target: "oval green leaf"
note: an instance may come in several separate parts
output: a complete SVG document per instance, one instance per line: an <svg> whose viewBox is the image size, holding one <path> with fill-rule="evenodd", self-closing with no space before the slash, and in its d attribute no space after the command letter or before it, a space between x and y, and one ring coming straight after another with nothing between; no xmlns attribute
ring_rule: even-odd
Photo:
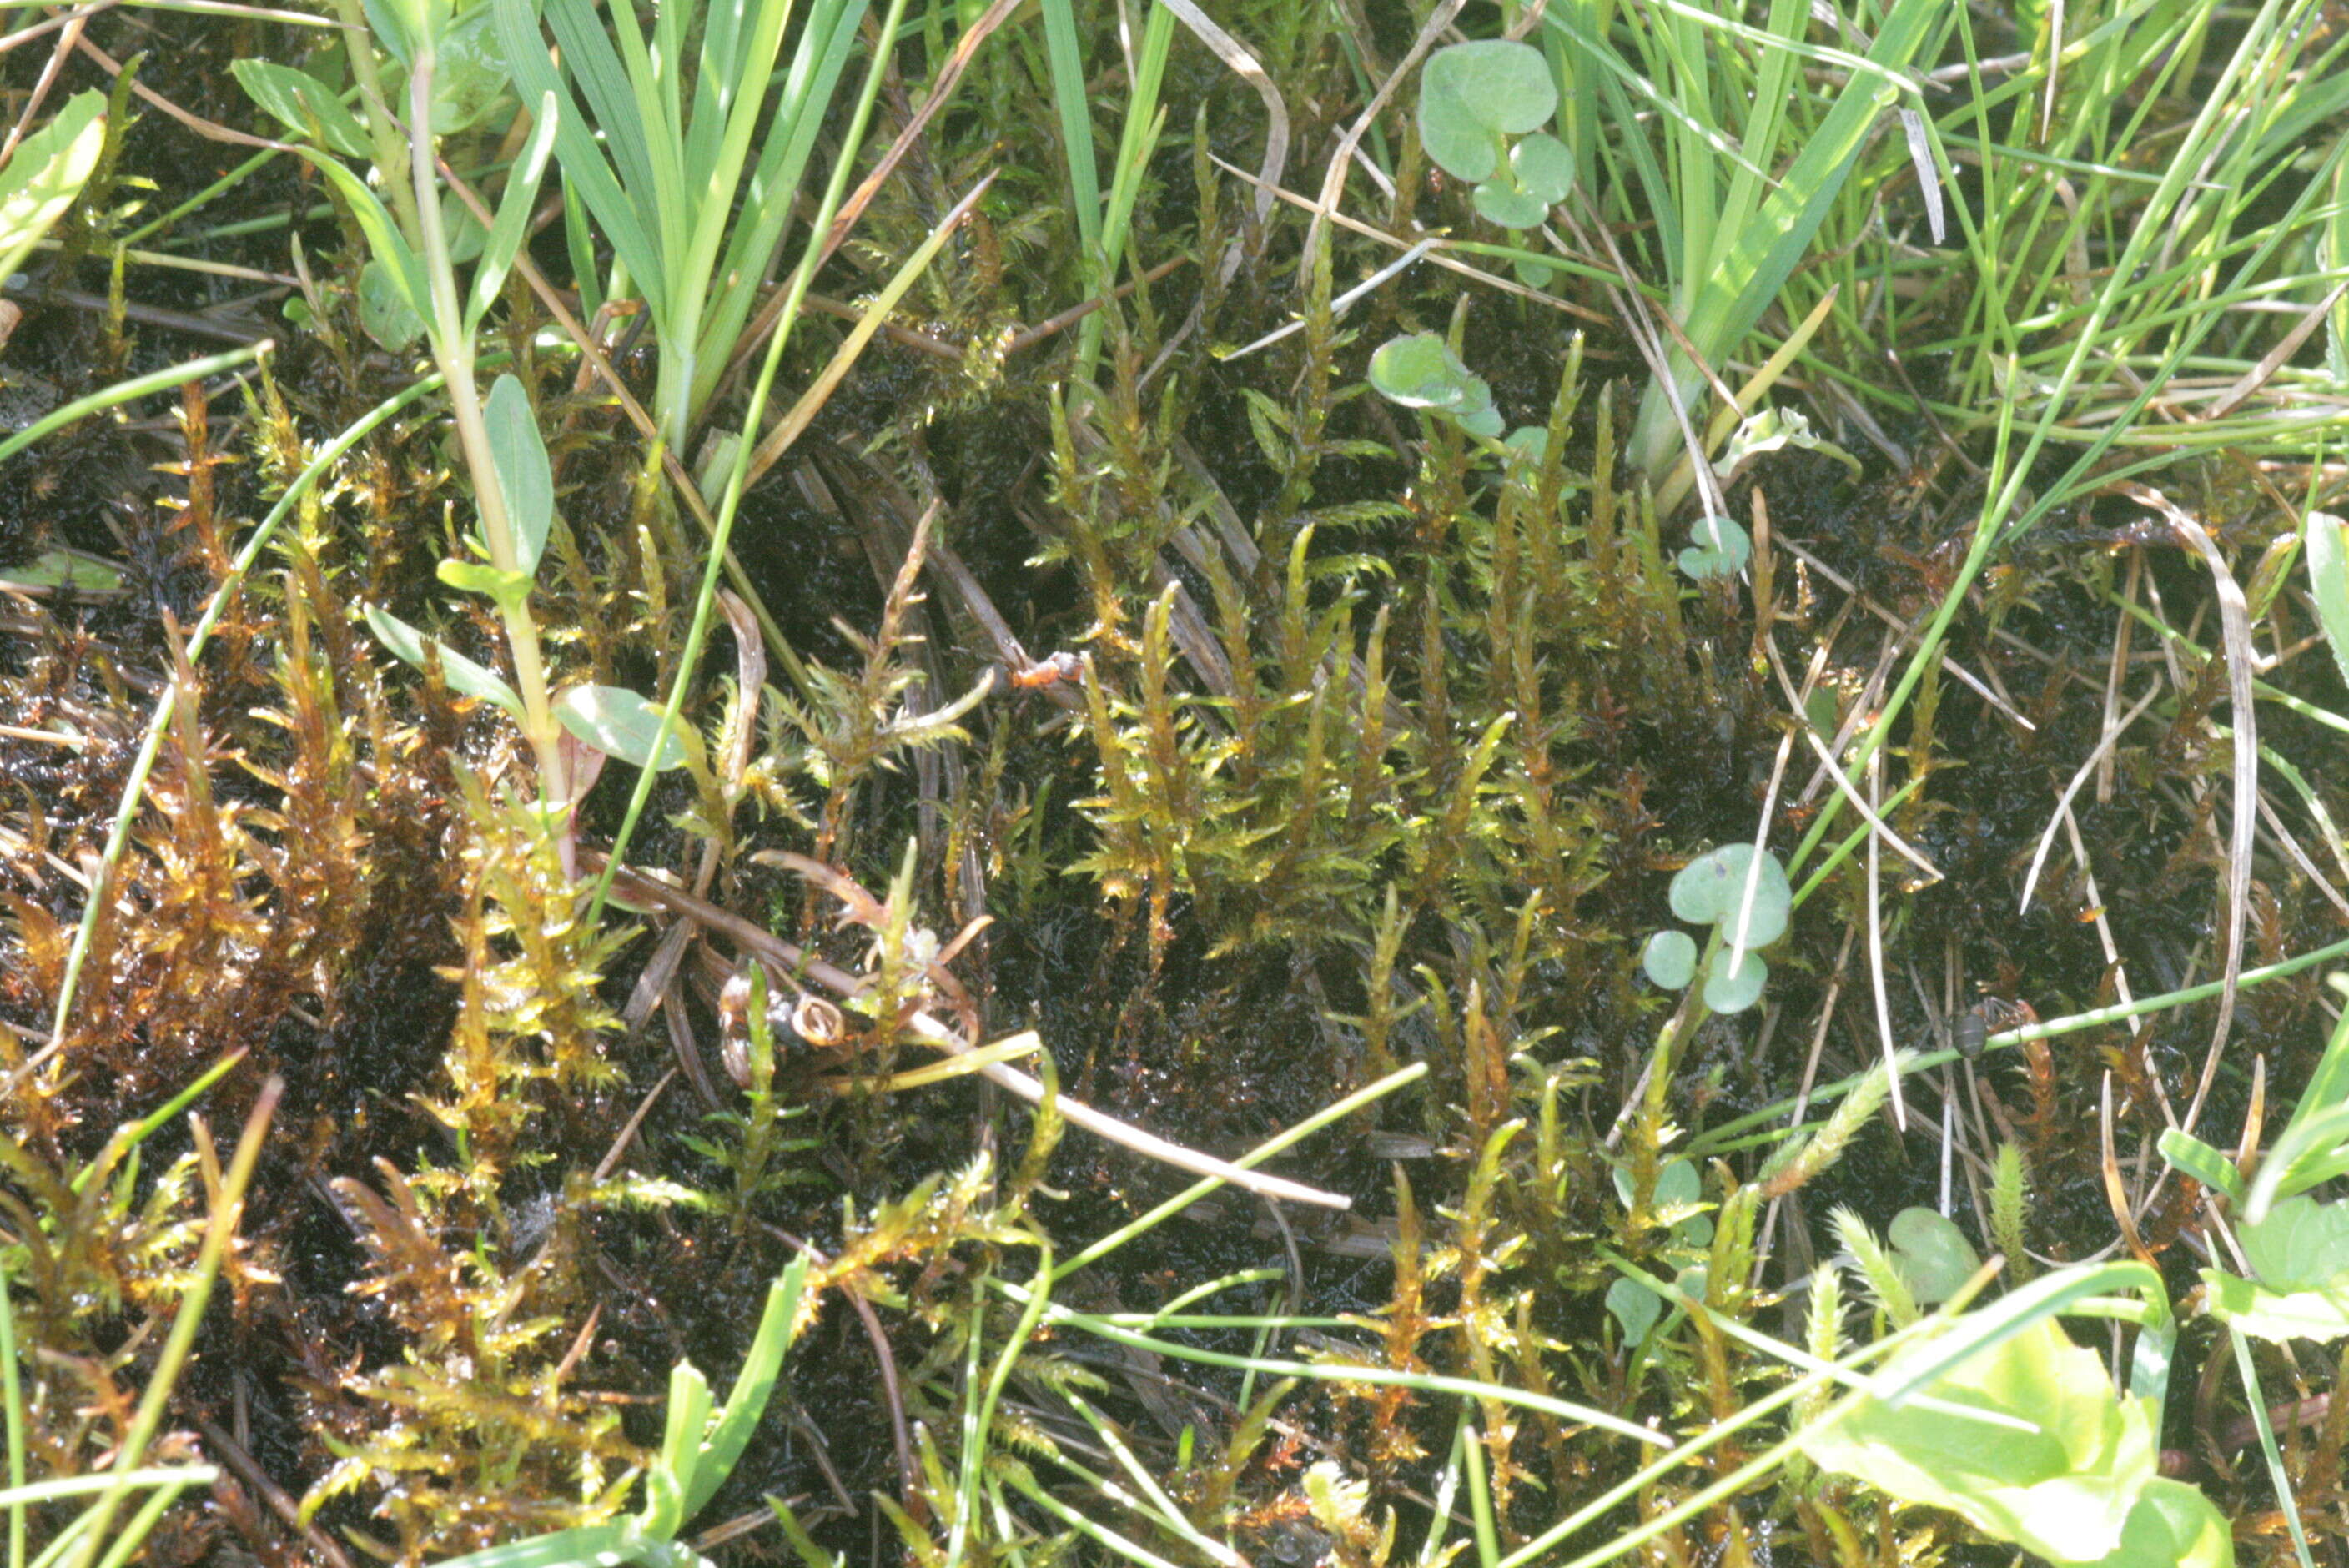
<svg viewBox="0 0 2349 1568"><path fill-rule="evenodd" d="M1628 1278L1618 1278L1606 1294L1605 1304L1622 1329L1625 1346L1637 1346L1645 1339L1661 1316L1662 1302L1651 1289L1637 1281Z"/></svg>
<svg viewBox="0 0 2349 1568"><path fill-rule="evenodd" d="M2229 1522L2196 1486L2158 1476L2146 1482L2124 1525L2120 1546L2087 1568L2232 1568L2236 1561Z"/></svg>
<svg viewBox="0 0 2349 1568"><path fill-rule="evenodd" d="M36 243L67 211L95 170L105 140L105 94L89 88L72 97L42 129L23 139L0 172L0 284L14 275Z"/></svg>
<svg viewBox="0 0 2349 1568"><path fill-rule="evenodd" d="M1470 397L1471 386L1482 383L1454 353L1442 336L1430 331L1391 339L1372 354L1368 375L1372 386L1385 397L1402 406L1447 410L1455 408Z"/></svg>
<svg viewBox="0 0 2349 1568"><path fill-rule="evenodd" d="M681 720L664 740L661 737L662 709L630 689L591 685L573 687L557 698L557 716L566 730L584 744L614 758L642 767L654 766L657 739L659 743L658 771L677 767L700 753L699 738Z"/></svg>
<svg viewBox="0 0 2349 1568"><path fill-rule="evenodd" d="M550 460L529 399L518 378L510 373L500 375L485 402L484 415L496 479L514 535L517 566L526 578L533 577L543 555L554 517L554 491Z"/></svg>
<svg viewBox="0 0 2349 1568"><path fill-rule="evenodd" d="M1893 1246L1896 1265L1919 1304L1932 1306L1957 1293L1980 1267L1979 1256L1961 1229L1951 1220L1930 1209L1911 1206L1898 1212L1888 1229L1888 1238Z"/></svg>
<svg viewBox="0 0 2349 1568"><path fill-rule="evenodd" d="M2349 1287L2349 1202L2322 1202L2302 1194L2277 1202L2259 1222L2241 1225L2239 1235L2247 1259L2263 1284L2279 1293L2318 1290L2339 1291Z"/></svg>
<svg viewBox="0 0 2349 1568"><path fill-rule="evenodd" d="M2303 556L2307 566L2313 601L2337 667L2344 681L2349 681L2349 547L2344 546L2344 522L2339 516L2313 511L2304 521Z"/></svg>
<svg viewBox="0 0 2349 1568"><path fill-rule="evenodd" d="M241 87L257 105L297 136L312 139L321 147L344 156L367 160L372 150L364 129L329 86L300 69L250 57L233 61L230 68Z"/></svg>
<svg viewBox="0 0 2349 1568"><path fill-rule="evenodd" d="M361 327L374 342L391 353L404 352L425 330L425 322L409 302L394 268L380 257L367 261L359 271L357 290L357 303Z"/></svg>

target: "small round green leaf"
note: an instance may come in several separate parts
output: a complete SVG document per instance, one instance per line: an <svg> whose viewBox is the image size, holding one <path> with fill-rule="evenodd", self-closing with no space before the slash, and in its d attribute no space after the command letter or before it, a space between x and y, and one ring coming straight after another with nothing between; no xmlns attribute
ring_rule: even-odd
<svg viewBox="0 0 2349 1568"><path fill-rule="evenodd" d="M1699 952L1692 939L1682 932L1668 930L1654 933L1645 944L1642 959L1643 968L1651 980L1665 990L1678 990L1686 986L1693 977Z"/></svg>
<svg viewBox="0 0 2349 1568"><path fill-rule="evenodd" d="M1372 354L1368 376L1373 387L1389 399L1407 407L1455 408L1467 394L1469 384L1478 380L1438 334L1424 332L1390 340Z"/></svg>
<svg viewBox="0 0 2349 1568"><path fill-rule="evenodd" d="M1563 142L1552 135L1539 131L1525 136L1511 150L1510 166L1516 183L1530 195L1549 206L1563 201L1572 189L1576 170L1574 156Z"/></svg>
<svg viewBox="0 0 2349 1568"><path fill-rule="evenodd" d="M1751 556L1751 542L1743 528L1730 518L1715 516L1700 520L1692 529L1692 546L1679 552L1677 561L1681 570L1692 579L1702 580L1732 577L1744 569Z"/></svg>
<svg viewBox="0 0 2349 1568"><path fill-rule="evenodd" d="M1495 179L1476 185L1472 201L1479 214L1498 226L1513 230L1529 229L1542 222L1548 211L1548 203L1512 184Z"/></svg>
<svg viewBox="0 0 2349 1568"><path fill-rule="evenodd" d="M1492 131L1517 137L1547 124L1558 105L1557 88L1545 56L1536 46L1512 40L1481 40L1445 46L1430 56L1423 74L1423 105L1432 98L1452 104Z"/></svg>
<svg viewBox="0 0 2349 1568"><path fill-rule="evenodd" d="M1607 1307L1621 1327L1626 1346L1636 1346L1644 1340L1661 1316L1662 1303L1653 1291L1637 1281L1628 1278L1618 1278L1609 1290L1605 1298Z"/></svg>
<svg viewBox="0 0 2349 1568"><path fill-rule="evenodd" d="M1706 1006L1716 1014L1728 1015L1744 1011L1758 1001L1767 981L1768 965L1757 954L1748 951L1733 971L1726 969L1729 949L1719 949L1708 967L1702 995Z"/></svg>
<svg viewBox="0 0 2349 1568"><path fill-rule="evenodd" d="M1775 854L1763 853L1757 866L1754 847L1744 842L1721 846L1685 867L1673 880L1669 898L1673 912L1682 920L1722 926L1724 936L1749 948L1765 947L1784 934L1791 908L1792 889ZM1748 875L1754 885L1750 903L1747 898ZM1733 926L1743 911L1743 931Z"/></svg>
<svg viewBox="0 0 2349 1568"><path fill-rule="evenodd" d="M1893 1248L1895 1264L1920 1305L1933 1305L1952 1296L1980 1267L1980 1258L1961 1230L1951 1221L1930 1208L1911 1207L1900 1211L1890 1222L1887 1235Z"/></svg>

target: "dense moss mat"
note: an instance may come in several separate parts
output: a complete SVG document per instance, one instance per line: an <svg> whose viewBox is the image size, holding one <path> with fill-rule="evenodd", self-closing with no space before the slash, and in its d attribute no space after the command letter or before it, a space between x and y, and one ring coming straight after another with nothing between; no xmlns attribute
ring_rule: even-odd
<svg viewBox="0 0 2349 1568"><path fill-rule="evenodd" d="M1673 566L1686 521L1663 521L1623 453L1647 379L1629 329L1596 284L1511 295L1429 265L1337 317L1330 302L1391 254L1280 204L1260 216L1216 161L1253 168L1264 123L1253 94L1187 39L1174 53L1130 250L1137 269L1182 263L1102 312L1094 384L1071 386L1078 328L1021 339L1081 295L1040 45L1009 34L882 191L817 291L852 302L984 170L998 183L788 460L747 497L736 554L771 634L746 609L694 690L689 719L734 762L665 777L629 860L864 982L844 1014L794 1013L779 981L771 1068L724 989L743 954L724 932L626 896L590 922L578 861L519 807L529 760L496 708L388 658L358 619L362 605L432 627L484 663L504 656L488 614L439 585L467 504L446 428L425 403L342 461L239 592L201 669L181 672L160 766L59 1047L40 1056L95 855L142 729L242 533L318 445L415 374L363 330L355 296L362 252L320 186L279 159L147 242L257 273L308 272L306 325L284 289L129 266L128 300L276 337L260 374L95 419L0 465L0 568L68 546L121 568L119 592L12 595L0 604L1 1222L36 1477L81 1473L120 1443L196 1252L219 1150L273 1077L284 1082L198 1353L171 1394L172 1445L225 1467L156 1532L152 1563L419 1560L616 1515L659 1436L671 1367L730 1377L771 1280L803 1247L823 1259L822 1315L806 1329L773 1413L700 1525L765 1519L761 1497L788 1501L825 1547L854 1553L934 1551L954 1507L969 1408L1020 1320L994 1286L1124 1224L1189 1180L1026 1108L973 1076L893 1086L932 1057L902 1026L928 1007L991 1041L1030 1028L1066 1095L1224 1158L1416 1064L1425 1074L1274 1163L1350 1201L1348 1215L1230 1193L1196 1204L1060 1284L1087 1311L1135 1311L1237 1276L1216 1307L1316 1321L1261 1336L1230 1327L1168 1327L1196 1349L1444 1372L1569 1399L1685 1433L1758 1398L1783 1370L1686 1321L1625 1344L1609 1254L1667 1272L1689 1262L1685 1215L1655 1201L1659 1164L1694 1137L1878 1061L1895 1044L1934 1048L1984 996L2053 1018L2213 976L2226 930L2224 662L2133 621L2136 605L2215 651L2210 577L2112 491L2003 549L1952 623L1874 775L1886 821L1930 866L1843 861L1797 911L1764 1004L1680 1043L1660 1118L1631 1114L1673 999L1641 975L1677 868L1720 842L1792 844L1836 787L1809 740L1845 736L1877 708L1959 562L1996 408L1953 430L1931 411L1978 391L1933 320L1849 466L1780 450L1740 470L1727 491L1758 536L1746 579L1693 584ZM1379 1522L1428 1520L1456 1404L1370 1384L1297 1386L1048 1330L1008 1377L989 1464L1032 1466L1034 1484L1189 1562L1195 1549L1056 1462L1110 1471L1070 1398L1100 1410L1173 1501L1258 1563L1380 1562ZM1948 1191L1971 1224L1998 1143L2023 1150L2040 1264L2117 1245L2103 1124L2125 1162L2194 1094L2213 1004L2170 1010L1911 1078L1907 1125L1871 1119L1842 1161L1787 1199L1718 1305L1795 1343L1802 1297L1785 1294L1830 1253L1837 1205L1879 1224ZM533 336L546 324L518 284L495 346L532 390L563 513L535 612L564 677L649 687L681 643L702 561L614 400ZM110 311L109 242L243 157L142 109L117 163L26 294L10 379L65 397L205 346L168 319ZM1951 1519L1785 1480L1665 1533L1659 1561L2001 1561ZM1225 21L1257 48L1318 160L1424 20L1391 7L1241 6ZM1478 1407L1503 1541L1522 1541L1647 1458L1619 1438L1542 1410ZM233 58L284 51L266 23L119 11L88 33L140 79L212 120L259 130ZM1394 332L1451 332L1510 422L1547 428L1547 456L1510 467L1454 428L1381 402L1362 383L1369 350ZM2289 1104L2314 1062L2321 969L2243 992L2204 1127L2232 1130L2253 1103ZM2210 1337L2190 1329L2166 1439L2248 1537L2273 1507L2257 1463L2212 1436L2241 1412ZM2178 457L2165 490L2206 519L2239 576L2299 526L2279 485L2227 449ZM2263 841L2256 853L2244 963L2273 963L2338 939L2337 872ZM1428 178L1400 108L1381 130L1405 192L1386 215L1484 237L1461 192ZM2341 1415L2294 1429L2287 1462L2312 1532L2339 1533ZM2259 739L2343 817L2320 721L2264 706ZM2018 896L2059 794L2098 751L2121 693L2150 714L2092 768L2027 909ZM2182 1301L2195 1286L2190 1189L2137 1221ZM590 853L617 830L630 770L615 763L580 808L576 843ZM2321 655L2294 656L2262 677L2318 709L2344 707ZM229 1061L191 1116L158 1125L129 1160L111 1136ZM860 922L835 890L778 864L778 852L833 866L886 906ZM901 122L934 57L907 43L886 114ZM1712 1475L1651 1488L1601 1527L1652 1517ZM1887 380L1880 344L1821 346L1855 377ZM1752 1175L1750 1149L1702 1173L1717 1204ZM831 350L822 317L789 352L803 385ZM771 1529L710 1547L720 1562L772 1560ZM2265 603L2280 647L2306 634L2290 594ZM2330 1365L2303 1357L2284 1381L2321 1400ZM1886 221L1914 221L1914 183L1884 188ZM534 243L558 281L569 273L559 224ZM1063 1526L1031 1497L1017 1527L1050 1537ZM1301 320L1301 331L1244 357L1224 352Z"/></svg>

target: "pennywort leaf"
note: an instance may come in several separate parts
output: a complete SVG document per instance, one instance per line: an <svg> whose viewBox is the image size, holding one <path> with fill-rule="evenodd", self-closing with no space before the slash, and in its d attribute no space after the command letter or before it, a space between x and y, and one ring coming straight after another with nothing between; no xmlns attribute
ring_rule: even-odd
<svg viewBox="0 0 2349 1568"><path fill-rule="evenodd" d="M1548 122L1558 104L1557 89L1543 54L1532 46L1509 40L1479 40L1450 46L1431 54L1423 72L1419 117L1423 142L1430 158L1455 178L1474 182L1485 180L1498 169L1506 138L1536 130Z"/></svg>

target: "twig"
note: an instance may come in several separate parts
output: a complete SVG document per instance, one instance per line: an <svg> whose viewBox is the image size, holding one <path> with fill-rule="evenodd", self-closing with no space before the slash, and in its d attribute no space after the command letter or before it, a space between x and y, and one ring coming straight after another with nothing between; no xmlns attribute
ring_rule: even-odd
<svg viewBox="0 0 2349 1568"><path fill-rule="evenodd" d="M633 871L616 870L613 882L631 898L653 903L726 935L740 948L767 963L781 977L808 977L842 995L854 995L860 987L856 978L732 913ZM1159 1138L1062 1094L1055 1101L1056 1111L1068 1121L1142 1155L1197 1175L1228 1182L1261 1195L1342 1210L1351 1208L1351 1199L1281 1178L1253 1171ZM909 1030L926 1044L950 1055L968 1055L974 1047L927 1013L915 1012L905 1022ZM1047 1098L1041 1082L1003 1063L990 1063L978 1069L986 1078L1036 1105ZM585 845L580 851L583 868L591 874L602 872L605 857Z"/></svg>
<svg viewBox="0 0 2349 1568"><path fill-rule="evenodd" d="M2253 682L2253 661L2248 602L2207 529L2160 492L2147 486L2126 482L2116 489L2123 494L2163 514L2182 539L2200 554L2211 573L2219 606L2233 720L2233 819L2229 848L2226 957L2218 1017L2199 1083L2182 1125L2192 1132L2212 1085L2232 1020L2240 984L2252 851L2257 822L2258 753Z"/></svg>

